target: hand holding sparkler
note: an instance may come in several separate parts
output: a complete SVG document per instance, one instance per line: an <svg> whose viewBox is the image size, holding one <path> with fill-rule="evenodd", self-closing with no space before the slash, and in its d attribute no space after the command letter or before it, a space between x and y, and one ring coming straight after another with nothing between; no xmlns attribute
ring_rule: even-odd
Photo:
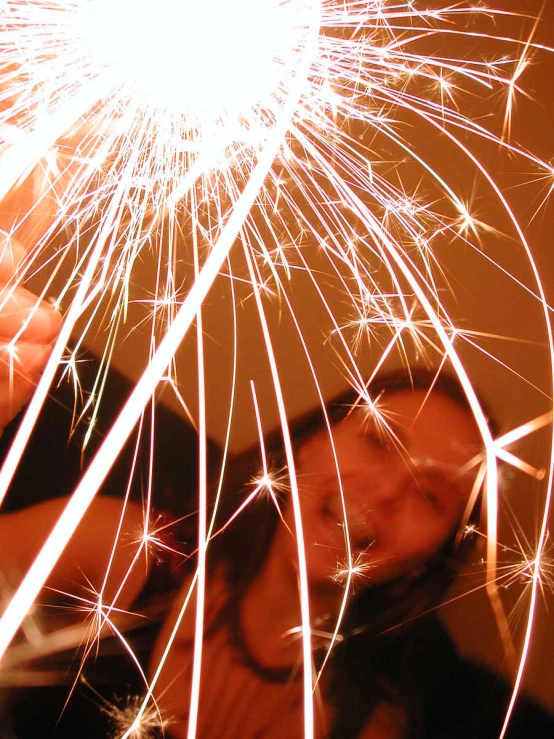
<svg viewBox="0 0 554 739"><path fill-rule="evenodd" d="M4 428L19 412L29 399L49 357L51 346L60 325L60 315L53 306L46 301L40 299L21 285L17 277L18 270L25 258L25 250L15 241L6 239L0 250L0 429Z"/></svg>

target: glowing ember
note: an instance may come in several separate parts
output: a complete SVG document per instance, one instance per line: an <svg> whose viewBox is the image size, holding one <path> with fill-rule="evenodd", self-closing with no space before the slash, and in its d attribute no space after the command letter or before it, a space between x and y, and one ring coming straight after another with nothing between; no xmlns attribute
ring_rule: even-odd
<svg viewBox="0 0 554 739"><path fill-rule="evenodd" d="M531 582L529 621L514 696L518 689L529 644L545 543L551 472L522 460L509 446L551 422L548 413L494 440L456 343L472 340L471 330L455 324L442 300L448 282L434 248L442 241L456 241L478 251L485 234L496 233L444 169L434 169L410 138L410 127L446 141L496 197L508 225L528 257L536 283L530 292L540 301L551 351L550 309L522 229L502 189L476 155L471 142L481 140L532 166L552 189L552 165L510 143L509 130L522 74L541 47L531 34L527 41L513 40L496 30L510 15L491 9L459 5L420 10L414 0L200 0L4 0L0 6L0 198L22 196L31 172L32 196L3 226L7 239L24 238L29 224L41 224L29 258L2 295L4 307L16 283L41 270L46 284L70 262L68 280L55 299L67 309L61 334L0 475L0 501L7 490L60 361L78 375L78 350L97 318L105 313L108 330L102 367L108 366L127 316L136 260L157 244L156 293L151 296L152 339L149 364L0 621L0 657L10 643L160 382L179 392L172 359L194 320L197 328L201 455L200 513L195 655L189 733L194 734L199 695L207 545L214 532L208 520L205 469L206 416L203 401L202 305L236 241L240 240L269 363L285 444L295 522L302 615L306 736L313 735L311 629L302 522L283 392L262 296L277 295L297 326L320 399L317 375L296 317L292 284L295 270L307 275L330 318L346 378L357 389L369 419L389 438L387 413L380 414L379 399L370 397L358 357L379 326L391 334L374 363L376 373L394 350L403 354L409 338L418 351L449 360L460 380L483 438L484 451L472 501L486 487L488 587L501 628L506 615L496 592L497 459L549 484L542 526L533 556L526 556L522 577ZM143 736L164 722L148 703L179 624L178 620L143 703L112 709L124 736ZM504 128L498 135L464 114L464 94L501 93L507 107ZM279 509L282 474L267 464L257 398L252 386L263 464L249 497L228 523L262 493ZM353 559L346 529L347 559L334 575L344 586L343 615L352 579L371 579L371 558ZM153 548L171 550L149 518L151 498L128 576L142 554ZM339 283L351 315L347 322L335 315L323 287L328 277ZM179 260L193 262L195 280L183 296L176 277ZM87 403L94 423L103 385L100 380ZM70 357L63 354L76 325L86 325ZM47 244L64 229L64 247L45 258ZM416 171L403 181L401 162L408 159ZM112 611L99 591L100 620ZM480 42L495 49L488 59L474 48ZM319 252L313 265L304 247L307 242ZM183 232L187 253L182 255L176 234ZM465 520L464 535L473 535L476 528ZM474 57L455 51L466 43ZM18 358L17 336L8 350Z"/></svg>

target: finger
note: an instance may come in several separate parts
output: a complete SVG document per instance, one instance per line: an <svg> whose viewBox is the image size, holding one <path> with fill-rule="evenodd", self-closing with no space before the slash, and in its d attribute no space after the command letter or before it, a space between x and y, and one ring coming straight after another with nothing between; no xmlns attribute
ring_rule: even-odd
<svg viewBox="0 0 554 739"><path fill-rule="evenodd" d="M58 332L61 322L61 316L52 305L45 301L39 301L36 295L22 287L18 287L7 297L3 297L0 293L0 342L4 341L8 343L15 337L29 343L47 344L53 341Z"/></svg>
<svg viewBox="0 0 554 739"><path fill-rule="evenodd" d="M15 239L4 235L0 240L0 282L5 283L11 280L18 267L23 263L26 255L26 249Z"/></svg>
<svg viewBox="0 0 554 739"><path fill-rule="evenodd" d="M29 380L32 384L37 381L47 362L52 350L52 344L44 345L33 343L19 342L14 348L11 344L0 344L0 383L7 381L10 385L9 392L13 393L15 388L19 383L23 388Z"/></svg>
<svg viewBox="0 0 554 739"><path fill-rule="evenodd" d="M11 419L17 415L30 399L36 387L39 374L36 381L29 378L19 377L17 381L11 382L7 380L0 381L0 429L4 427Z"/></svg>

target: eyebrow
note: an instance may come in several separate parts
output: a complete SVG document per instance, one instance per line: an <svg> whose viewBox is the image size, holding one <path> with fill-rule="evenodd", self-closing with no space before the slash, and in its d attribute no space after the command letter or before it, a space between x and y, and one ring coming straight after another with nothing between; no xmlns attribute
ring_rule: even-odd
<svg viewBox="0 0 554 739"><path fill-rule="evenodd" d="M443 484L456 493L460 498L464 497L464 491L458 483L455 476L450 474L446 474L445 470L438 466L431 464L422 466L417 466L413 468L414 474L414 481L418 481L417 473L419 472L425 474Z"/></svg>
<svg viewBox="0 0 554 739"><path fill-rule="evenodd" d="M418 474L424 474L429 476L442 483L455 492L460 497L464 496L464 491L457 481L458 479L459 467L451 470L439 465L434 461L423 462L415 460L409 452L404 442L398 438L399 449L395 443L395 448L401 457L407 472L414 481L418 483ZM373 438L384 451L390 452L393 450L387 444L386 440L376 434ZM341 476L341 480L346 479L354 479L357 477L356 473L348 472ZM359 434L360 438L372 445L372 441L368 438L369 434ZM336 480L336 475L325 478L324 483L331 479ZM405 433L401 433L399 437L405 437Z"/></svg>
<svg viewBox="0 0 554 739"><path fill-rule="evenodd" d="M447 474L440 467L429 464L422 467L406 463L406 472L414 482L419 483L418 472L423 472L442 484L461 499L463 499L465 493L458 483L453 475ZM341 488L345 481L352 480L356 481L360 478L357 472L347 472L340 475L340 482ZM319 483L323 486L330 484L336 484L339 478L336 469L334 474L325 476Z"/></svg>

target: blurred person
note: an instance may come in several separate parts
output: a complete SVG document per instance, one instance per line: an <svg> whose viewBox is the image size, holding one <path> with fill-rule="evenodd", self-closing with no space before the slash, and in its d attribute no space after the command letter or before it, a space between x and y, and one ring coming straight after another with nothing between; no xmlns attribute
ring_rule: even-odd
<svg viewBox="0 0 554 739"><path fill-rule="evenodd" d="M368 390L377 402L378 414L355 406L356 394L350 391L327 403L326 411L332 435L320 407L290 423L302 515L313 634L313 658L316 671L324 662L343 599L348 559L345 531L350 539L353 580L337 640L314 693L317 737L377 739L491 738L499 734L510 693L510 687L482 668L461 659L435 613L471 547L471 541L458 536L483 451L480 435L464 394L456 380L447 375L416 370L379 376ZM198 735L202 737L301 737L303 732L302 674L297 545L281 431L265 437L268 469L275 482L276 498L262 492L210 545ZM0 316L0 333L7 347L27 319L19 354L15 372L10 352L3 357L4 424L25 404L42 370L60 322L58 313L18 286ZM25 739L39 735L94 737L118 735L108 704L124 709L136 689L118 669L111 671L104 691L72 712L73 697L59 723L46 721L46 714L61 705L35 690L31 711L15 705L5 735ZM52 600L84 581L93 593L101 589L123 503L100 495L93 503L49 579L43 596ZM195 600L191 601L154 691L164 729L149 728L150 736L186 737L190 693ZM14 589L67 502L63 497L0 517L3 579ZM133 568L122 592L117 592L136 552L136 533L144 519L141 505L128 503L102 598L124 612L161 574L155 564L149 574L143 560ZM231 461L215 528L222 527L251 493L260 472L259 448L254 448ZM172 568L173 599L161 628L147 638L151 677L154 673L193 576L184 568ZM549 715L523 696L518 703L508 737L554 736ZM7 248L0 264L5 285L19 257ZM479 520L475 509L468 521Z"/></svg>

